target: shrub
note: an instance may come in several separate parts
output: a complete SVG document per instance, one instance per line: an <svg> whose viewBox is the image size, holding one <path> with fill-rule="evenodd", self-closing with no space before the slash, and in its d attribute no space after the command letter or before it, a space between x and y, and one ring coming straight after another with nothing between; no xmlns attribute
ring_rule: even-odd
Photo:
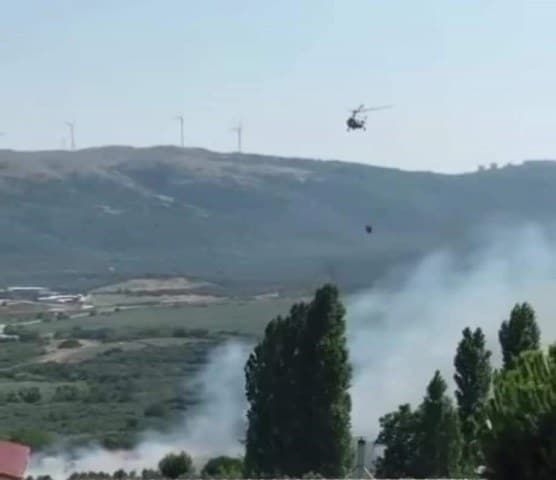
<svg viewBox="0 0 556 480"><path fill-rule="evenodd" d="M127 418L125 424L126 422L126 428L129 429L134 429L138 427L139 422L137 418Z"/></svg>
<svg viewBox="0 0 556 480"><path fill-rule="evenodd" d="M215 478L229 478L233 479L242 478L244 465L242 459L223 456L219 456L209 460L203 468L200 474L204 477Z"/></svg>
<svg viewBox="0 0 556 480"><path fill-rule="evenodd" d="M147 417L164 417L167 413L166 409L164 405L160 403L156 403L150 405L145 408L144 412L144 416Z"/></svg>
<svg viewBox="0 0 556 480"><path fill-rule="evenodd" d="M80 393L78 388L72 385L64 385L62 386L58 386L53 397L53 401L75 401L79 399Z"/></svg>
<svg viewBox="0 0 556 480"><path fill-rule="evenodd" d="M80 340L75 339L71 338L73 339L68 339L61 342L58 346L59 349L67 349L78 348L82 346L82 344L78 341Z"/></svg>
<svg viewBox="0 0 556 480"><path fill-rule="evenodd" d="M5 398L6 402L12 403L16 403L20 401L20 398L16 392L12 391L8 392L10 393L7 393Z"/></svg>
<svg viewBox="0 0 556 480"><path fill-rule="evenodd" d="M132 449L135 445L135 439L133 435L128 432L119 432L105 435L101 441L102 446L108 450Z"/></svg>
<svg viewBox="0 0 556 480"><path fill-rule="evenodd" d="M117 480L123 480L127 475L127 474L124 469L119 469L114 472L113 477Z"/></svg>
<svg viewBox="0 0 556 480"><path fill-rule="evenodd" d="M173 337L180 338L186 337L188 336L188 332L185 328L181 327L180 327L173 329L172 335Z"/></svg>
<svg viewBox="0 0 556 480"><path fill-rule="evenodd" d="M28 388L24 388L18 391L19 396L24 402L29 403L36 403L40 401L42 397L39 387L30 387Z"/></svg>
<svg viewBox="0 0 556 480"><path fill-rule="evenodd" d="M176 454L171 453L165 456L159 463L159 469L163 476L173 480L185 474L189 474L193 473L193 465L191 457L187 453L183 452Z"/></svg>

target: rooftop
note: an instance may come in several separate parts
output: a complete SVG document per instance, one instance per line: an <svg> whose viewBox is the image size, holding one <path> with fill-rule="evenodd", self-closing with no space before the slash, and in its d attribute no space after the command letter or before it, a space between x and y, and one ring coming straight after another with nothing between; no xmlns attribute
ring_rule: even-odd
<svg viewBox="0 0 556 480"><path fill-rule="evenodd" d="M0 476L11 478L15 480L23 479L29 463L31 451L29 447L16 443L5 441L0 441Z"/></svg>

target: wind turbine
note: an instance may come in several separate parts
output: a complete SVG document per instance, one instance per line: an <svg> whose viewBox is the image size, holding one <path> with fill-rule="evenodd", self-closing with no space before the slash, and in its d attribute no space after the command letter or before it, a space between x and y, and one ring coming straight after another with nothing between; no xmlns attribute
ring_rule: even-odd
<svg viewBox="0 0 556 480"><path fill-rule="evenodd" d="M73 122L65 122L65 124L69 127L70 135L71 146L71 150L75 150L75 144L74 129L75 123Z"/></svg>
<svg viewBox="0 0 556 480"><path fill-rule="evenodd" d="M240 154L242 150L242 135L243 129L241 121L236 127L232 128L232 132L233 131L237 133L238 151Z"/></svg>
<svg viewBox="0 0 556 480"><path fill-rule="evenodd" d="M183 149L184 145L184 117L181 115L180 115L176 117L180 124L180 144Z"/></svg>

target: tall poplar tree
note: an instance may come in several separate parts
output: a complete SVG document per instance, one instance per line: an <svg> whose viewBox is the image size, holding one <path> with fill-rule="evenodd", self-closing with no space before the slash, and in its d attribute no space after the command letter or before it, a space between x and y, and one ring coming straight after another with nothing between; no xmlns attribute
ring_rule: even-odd
<svg viewBox="0 0 556 480"><path fill-rule="evenodd" d="M534 350L538 350L540 345L540 330L537 324L534 310L527 302L515 305L511 312L509 320L503 322L499 331L499 340L502 348L504 367L511 368L515 359L524 351Z"/></svg>
<svg viewBox="0 0 556 480"><path fill-rule="evenodd" d="M454 379L457 387L455 394L458 406L458 411L463 439L463 460L468 470L474 471L480 461L478 444L477 444L480 434L480 417L486 405L491 384L492 368L490 363L491 353L486 347L485 337L480 327L473 331L467 327L463 332L463 337L459 343L454 361L455 371Z"/></svg>
<svg viewBox="0 0 556 480"><path fill-rule="evenodd" d="M338 289L331 285L326 285L317 291L311 304L295 304L286 318L277 318L268 325L264 337L251 355L246 366L246 392L249 405L245 463L247 475L281 475L298 476L311 472L330 477L345 476L351 465L352 457L350 427L351 403L349 393L351 374L345 335L345 310L339 299Z"/></svg>

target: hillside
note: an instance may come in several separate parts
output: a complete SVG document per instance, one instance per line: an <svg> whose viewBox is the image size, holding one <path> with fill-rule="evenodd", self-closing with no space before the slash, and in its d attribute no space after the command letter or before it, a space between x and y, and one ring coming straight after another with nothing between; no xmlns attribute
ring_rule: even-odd
<svg viewBox="0 0 556 480"><path fill-rule="evenodd" d="M530 221L550 222L556 215L556 162L530 162L523 165L462 175L445 175L423 172L411 172L346 163L232 154L220 154L198 149L106 147L78 151L20 152L0 150L0 283L47 283L56 287L79 288L146 274L177 274L201 278L233 290L264 290L284 287L308 287L331 277L350 289L368 284L388 267L441 246L464 246L484 224ZM367 236L363 227L372 223L374 234Z"/></svg>

